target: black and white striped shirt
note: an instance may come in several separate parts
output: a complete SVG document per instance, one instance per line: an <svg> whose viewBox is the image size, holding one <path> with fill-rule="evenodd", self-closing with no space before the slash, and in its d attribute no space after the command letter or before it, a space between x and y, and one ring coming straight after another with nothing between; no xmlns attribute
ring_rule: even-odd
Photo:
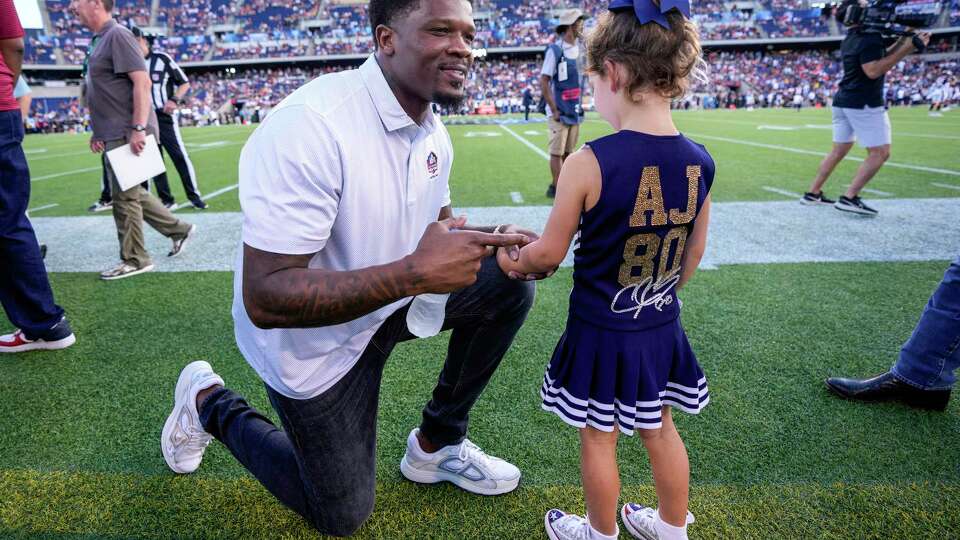
<svg viewBox="0 0 960 540"><path fill-rule="evenodd" d="M169 55L159 52L151 52L146 58L152 85L151 93L154 109L162 110L167 100L174 96L176 88L189 81L184 72Z"/></svg>

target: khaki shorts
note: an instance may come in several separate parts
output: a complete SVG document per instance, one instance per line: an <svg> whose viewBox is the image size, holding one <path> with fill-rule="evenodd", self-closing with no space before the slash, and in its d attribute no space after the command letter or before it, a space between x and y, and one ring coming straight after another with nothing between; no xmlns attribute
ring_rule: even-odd
<svg viewBox="0 0 960 540"><path fill-rule="evenodd" d="M579 124L575 125L567 125L560 121L553 119L553 117L548 117L547 121L549 130L549 154L557 156L562 156L573 153L576 148L579 134Z"/></svg>

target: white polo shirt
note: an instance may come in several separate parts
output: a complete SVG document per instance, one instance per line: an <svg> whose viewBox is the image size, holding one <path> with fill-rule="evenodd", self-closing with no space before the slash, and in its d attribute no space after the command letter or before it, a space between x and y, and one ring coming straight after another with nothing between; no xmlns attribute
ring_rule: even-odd
<svg viewBox="0 0 960 540"><path fill-rule="evenodd" d="M284 99L250 137L240 154L239 191L243 214L242 241L253 248L279 254L314 254L308 267L340 271L355 270L395 261L413 252L427 225L437 219L441 208L450 204L448 181L454 153L447 131L431 111L419 126L405 113L387 83L373 55L359 69L324 75L310 82ZM332 386L353 367L384 320L411 299L403 299L350 322L319 328L262 330L251 323L242 300L242 249L236 260L233 312L237 345L247 361L270 387L289 398L306 399L319 395Z"/></svg>

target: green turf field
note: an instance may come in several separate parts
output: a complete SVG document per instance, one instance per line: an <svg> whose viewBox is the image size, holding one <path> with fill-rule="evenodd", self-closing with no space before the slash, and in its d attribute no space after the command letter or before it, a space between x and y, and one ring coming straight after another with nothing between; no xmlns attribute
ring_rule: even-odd
<svg viewBox="0 0 960 540"><path fill-rule="evenodd" d="M679 129L707 147L718 163L714 194L715 201L783 200L785 196L764 187L803 193L812 179L821 158L831 147L830 112L824 109L806 109L801 112L782 110L683 112L674 115ZM456 149L451 184L454 205L463 207L549 204L544 192L550 176L545 158L518 137L545 151L547 144L546 124L540 123L506 125L507 130L495 125L456 125L449 128ZM894 136L891 160L868 187L898 198L960 196L960 190L932 184L960 185L960 111L950 111L941 118L929 118L924 107L909 109L892 109L890 113ZM87 150L89 135L64 134L26 137L25 145L33 179L31 208L57 204L33 214L39 216L82 215L99 194L100 158ZM242 146L252 127L224 127L183 129L183 135L197 172L202 193L208 194L237 184L237 163ZM859 163L848 159L838 167L827 193L835 197L852 176ZM610 133L609 126L593 114L582 127L581 142ZM211 211L239 211L238 198L235 189L213 198ZM170 184L179 203L185 201L181 186L170 162ZM861 159L866 154L859 146L850 155ZM521 195L523 203L514 203L513 192Z"/></svg>
<svg viewBox="0 0 960 540"><path fill-rule="evenodd" d="M960 406L955 401L945 413L923 412L894 404L860 405L830 397L821 382L828 375L868 375L888 369L948 262L941 261L731 265L699 273L683 293L685 327L709 380L711 403L700 416L675 415L689 449L692 475L691 508L698 520L689 530L692 538L960 538ZM232 274L220 272L152 273L108 284L87 273L58 273L50 276L57 298L70 315L79 340L71 350L0 358L0 514L0 538L310 538L312 529L278 503L215 441L198 473L180 478L169 472L160 454L159 436L179 370L192 359L208 359L232 387L273 417L262 385L235 348L230 312ZM407 432L416 425L442 363L446 336L399 345L388 363L381 396L377 510L359 534L365 538L543 538L543 513L553 505L582 513L576 432L540 409L538 392L544 367L563 328L572 272L563 268L556 277L538 284L538 298L528 321L471 416L471 438L489 452L516 463L525 475L518 491L492 499L469 495L448 486L419 487L404 480L398 470ZM829 149L828 111L678 112L678 127L707 146L719 165L714 194L717 201L785 200L787 196L763 187L802 193L820 158L800 151L821 152ZM451 126L457 156L452 187L456 206L542 205L548 176L545 159L504 129L545 148L544 124ZM870 187L898 197L960 197L960 191L934 185L960 186L960 112L933 119L917 109L890 111L895 133L892 161L905 167L885 167ZM236 159L249 129L230 127L183 130L191 147L203 190L209 193L237 183ZM81 215L98 194L98 170L36 180L31 207L58 204L35 213L35 217ZM85 151L86 136L54 135L26 139L34 178L99 167L99 159ZM622 438L620 452L625 498L648 504L655 502L650 470L639 438ZM235 189L211 200L212 211L238 211ZM858 164L849 161L840 167L832 187L839 190ZM605 125L596 121L585 124L583 140L607 133Z"/></svg>

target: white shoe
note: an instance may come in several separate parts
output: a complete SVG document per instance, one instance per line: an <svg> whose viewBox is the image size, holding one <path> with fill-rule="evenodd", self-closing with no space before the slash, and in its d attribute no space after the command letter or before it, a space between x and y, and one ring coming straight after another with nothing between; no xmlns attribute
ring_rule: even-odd
<svg viewBox="0 0 960 540"><path fill-rule="evenodd" d="M591 536L589 523L585 517L572 514L567 514L559 509L551 509L547 513L544 520L546 533L550 540L589 540Z"/></svg>
<svg viewBox="0 0 960 540"><path fill-rule="evenodd" d="M224 385L223 379L214 372L208 362L195 360L183 369L178 379L176 387L174 408L165 422L161 436L161 448L165 461L173 471L182 474L192 473L199 467L206 447L213 437L203 430L196 406L196 397L199 392L215 385Z"/></svg>
<svg viewBox="0 0 960 540"><path fill-rule="evenodd" d="M100 276L102 280L116 280L130 277L154 270L154 264L148 264L139 268L125 262L121 262L116 266L101 272Z"/></svg>
<svg viewBox="0 0 960 540"><path fill-rule="evenodd" d="M414 428L408 436L406 452L400 463L401 472L408 479L414 482L430 484L447 481L469 492L484 495L498 495L513 491L518 486L521 474L517 467L499 458L489 456L466 438L458 445L447 446L429 455L421 449L417 438L418 428Z"/></svg>
<svg viewBox="0 0 960 540"><path fill-rule="evenodd" d="M647 507L634 503L627 503L621 509L621 519L628 532L635 538L643 540L658 540L659 536L657 532L655 523L658 517L658 510L653 508ZM688 511L687 514L686 524L689 525L695 522L694 516Z"/></svg>

